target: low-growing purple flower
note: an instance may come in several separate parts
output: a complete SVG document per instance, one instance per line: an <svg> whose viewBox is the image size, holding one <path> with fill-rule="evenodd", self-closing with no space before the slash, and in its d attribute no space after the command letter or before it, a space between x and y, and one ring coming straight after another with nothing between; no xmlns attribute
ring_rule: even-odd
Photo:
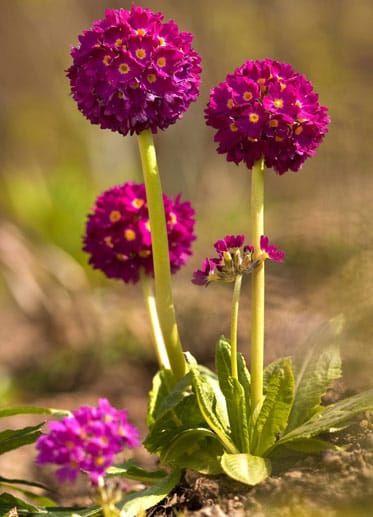
<svg viewBox="0 0 373 517"><path fill-rule="evenodd" d="M319 104L317 95L313 90L312 84L302 75L294 71L291 65L268 59L248 61L227 76L226 80L211 90L209 102L205 111L206 123L216 129L215 140L219 145L217 151L227 155L227 160L237 163L244 162L250 170L256 161L263 157L267 167L273 167L280 175L289 170L296 171L300 169L307 157L313 156L316 149L323 139L330 121L327 112L327 108Z"/></svg>
<svg viewBox="0 0 373 517"><path fill-rule="evenodd" d="M48 423L49 432L39 437L36 447L39 452L36 461L39 465L49 463L57 465L56 476L58 480L62 482L68 480L75 481L80 471L86 472L93 484L97 484L100 477L104 476L105 472L113 463L115 455L120 452L126 447L131 448L141 445L138 439L139 434L136 428L128 422L127 412L123 410L117 410L111 406L107 399L100 399L97 407L82 406L61 420L53 420Z"/></svg>
<svg viewBox="0 0 373 517"><path fill-rule="evenodd" d="M145 185L128 182L122 185L111 188L99 196L92 211L88 216L83 250L90 254L89 263L96 269L100 269L107 277L120 279L127 283L135 283L139 280L141 268L147 275L154 275L151 232L146 196ZM169 252L171 272L175 273L184 264L192 253L191 249L192 243L196 238L194 234L195 212L188 201L182 202L179 195L173 200L163 195L169 247Z"/></svg>
<svg viewBox="0 0 373 517"><path fill-rule="evenodd" d="M141 132L150 128L153 133L166 128L177 121L199 95L201 57L191 46L192 34L180 31L174 21L163 22L163 15L133 4L131 10L119 9L115 10L109 9L105 11L105 18L94 22L93 27L79 35L79 45L71 50L73 63L66 72L70 82L72 95L85 117L93 123L125 135Z"/></svg>
<svg viewBox="0 0 373 517"><path fill-rule="evenodd" d="M202 286L206 286L213 281L234 282L238 275L250 273L263 262L268 259L278 262L283 262L285 252L278 249L275 245L271 245L267 236L262 235L260 239L260 252L256 254L253 244L248 244L244 245L245 235L229 235L218 241L213 245L219 257L211 258L206 258L202 265L201 269L197 270L193 273L192 283Z"/></svg>

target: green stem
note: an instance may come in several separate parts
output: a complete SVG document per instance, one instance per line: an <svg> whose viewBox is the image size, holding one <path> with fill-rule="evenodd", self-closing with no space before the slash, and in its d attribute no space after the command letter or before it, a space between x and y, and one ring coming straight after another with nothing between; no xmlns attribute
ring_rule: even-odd
<svg viewBox="0 0 373 517"><path fill-rule="evenodd" d="M167 232L161 183L157 162L153 136L150 130L146 130L138 135L138 141L142 165L148 205L152 242L156 301L160 323L172 372L177 382L186 374L186 363L181 345L177 326L171 286L171 276Z"/></svg>
<svg viewBox="0 0 373 517"><path fill-rule="evenodd" d="M159 365L160 368L170 369L170 364L159 321L155 298L153 292L148 276L141 270L140 274L142 289L148 315L150 322L153 341Z"/></svg>
<svg viewBox="0 0 373 517"><path fill-rule="evenodd" d="M262 263L252 272L251 313L251 390L252 405L253 409L261 406L263 398L263 368L264 346L264 296L265 280L264 263ZM252 171L251 198L251 236L255 251L257 257L260 253L260 238L264 233L264 160L261 159L254 164Z"/></svg>
<svg viewBox="0 0 373 517"><path fill-rule="evenodd" d="M231 323L231 371L232 377L238 380L237 359L237 338L238 318L239 300L242 281L242 276L241 274L236 277L234 285L233 296L232 300Z"/></svg>

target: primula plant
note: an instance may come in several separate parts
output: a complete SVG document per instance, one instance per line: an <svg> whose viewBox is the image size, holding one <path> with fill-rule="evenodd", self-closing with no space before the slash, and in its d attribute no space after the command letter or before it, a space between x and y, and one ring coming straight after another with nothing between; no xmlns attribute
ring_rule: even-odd
<svg viewBox="0 0 373 517"><path fill-rule="evenodd" d="M67 71L73 98L86 119L102 128L137 137L143 173L144 183L126 182L99 195L87 220L83 248L89 255L89 263L109 278L142 285L159 371L154 377L147 415L148 433L143 442L148 451L159 455L161 471L145 472L130 461L113 467L114 456L123 449L138 445L138 432L127 422L127 412L113 409L105 399L100 400L98 408L83 407L50 423L48 432L40 437L40 426L32 431L27 443L37 439L37 464L50 463L58 466L56 474L60 481L75 480L79 472L85 472L99 493L99 506L77 511L79 515L139 515L165 497L179 481L186 468L208 475L224 475L247 485L256 485L271 475L271 466L285 457L337 448L326 439L329 434L346 426L355 414L373 409L373 389L324 407L321 399L334 380L341 376L341 360L337 349L344 320L340 315L325 325L308 341L306 358L279 358L264 368L264 316L265 268L268 264L278 271L286 253L272 244L264 229L264 181L271 168L280 176L289 171L298 171L315 152L327 132L329 121L327 108L321 105L311 83L288 64L268 59L246 62L212 90L205 112L206 124L214 128L218 153L225 154L227 159L243 166L251 177L251 201L247 236L233 233L215 242L214 256L205 258L191 280L198 287L213 289L216 282L232 284L232 302L229 337L222 336L217 340L214 372L202 365L182 346L177 326L170 277L183 266L192 253L195 220L193 207L179 195L173 201L163 193L152 135L176 122L199 95L201 59L192 46L192 35L181 31L173 21L165 22L161 14L133 5L131 10L107 10L104 17L79 36L79 43L71 52L73 62ZM241 288L251 282L251 335L242 343L238 343L238 314ZM107 481L113 475L144 480L153 484L146 490L126 495L111 489ZM33 512L49 513L46 509L35 506Z"/></svg>

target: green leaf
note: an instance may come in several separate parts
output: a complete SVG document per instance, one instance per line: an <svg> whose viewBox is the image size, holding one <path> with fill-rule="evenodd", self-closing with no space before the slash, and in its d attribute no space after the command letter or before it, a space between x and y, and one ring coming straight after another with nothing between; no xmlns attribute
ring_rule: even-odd
<svg viewBox="0 0 373 517"><path fill-rule="evenodd" d="M21 479L5 478L7 477L0 476L0 484L10 484L23 485L42 489L47 490L47 487L43 484L32 481L25 480Z"/></svg>
<svg viewBox="0 0 373 517"><path fill-rule="evenodd" d="M153 483L158 481L166 476L166 472L162 470L152 471L148 471L142 468L135 465L133 459L131 459L121 464L109 467L106 472L107 477L120 476L126 477L126 478L139 481L146 483Z"/></svg>
<svg viewBox="0 0 373 517"><path fill-rule="evenodd" d="M320 402L322 397L330 386L333 381L341 377L342 373L338 342L344 323L343 317L339 316L323 325L307 342L304 349L309 351L302 365L296 369L295 376L296 380L294 401L288 424L287 431L291 431L308 420L312 415L321 410Z"/></svg>
<svg viewBox="0 0 373 517"><path fill-rule="evenodd" d="M211 430L205 428L189 429L179 434L172 442L169 447L163 449L160 462L170 465L171 467L186 468L194 470L207 475L216 475L222 472L219 460L224 451L220 442Z"/></svg>
<svg viewBox="0 0 373 517"><path fill-rule="evenodd" d="M220 388L226 400L226 404L228 413L232 439L234 443L240 452L249 452L250 449L249 442L248 421L250 412L250 377L241 354L239 354L238 361L239 366L238 371L239 380L235 379L231 376L231 347L229 342L223 336L217 344L215 360Z"/></svg>
<svg viewBox="0 0 373 517"><path fill-rule="evenodd" d="M197 398L199 408L208 426L214 431L221 442L225 450L232 453L238 452L230 437L229 421L227 411L226 403L218 383L217 378L212 375L207 371L203 371L199 368L192 368L191 373L192 373L193 385Z"/></svg>
<svg viewBox="0 0 373 517"><path fill-rule="evenodd" d="M25 414L43 414L52 415L58 418L62 418L62 417L71 415L71 412L66 410L48 408L36 407L13 407L9 408L0 408L0 417L8 417L16 415Z"/></svg>
<svg viewBox="0 0 373 517"><path fill-rule="evenodd" d="M7 452L28 444L34 443L41 434L40 430L44 423L40 423L40 424L33 426L26 427L22 429L14 430L7 430L0 432L0 454Z"/></svg>
<svg viewBox="0 0 373 517"><path fill-rule="evenodd" d="M273 370L272 375L268 383L266 393L262 407L255 423L253 438L252 449L255 454L260 456L265 455L266 451L271 448L280 434L286 427L293 400L294 390L294 381L291 362L290 358L284 358Z"/></svg>
<svg viewBox="0 0 373 517"><path fill-rule="evenodd" d="M311 438L325 432L332 432L334 428L345 422L350 420L353 416L363 412L373 410L373 389L364 392L340 401L332 405L326 406L324 410L313 415L307 422L287 433L283 435L275 445L275 447L295 441Z"/></svg>
<svg viewBox="0 0 373 517"><path fill-rule="evenodd" d="M168 410L162 412L160 417L155 421L151 429L144 442L144 446L151 452L156 452L161 453L164 448L167 449L176 436L187 429L202 427L204 426L204 418L200 412L195 393L191 392L184 392L183 398L173 397L169 398Z"/></svg>
<svg viewBox="0 0 373 517"><path fill-rule="evenodd" d="M130 494L122 500L123 505L122 509L123 513L126 517L134 517L138 515L159 503L161 501L170 493L180 480L181 474L179 470L175 470L161 480L156 484L145 490Z"/></svg>
<svg viewBox="0 0 373 517"><path fill-rule="evenodd" d="M248 454L230 454L224 453L224 454L221 460L221 464L224 471L229 477L245 484L253 486L256 485L270 476L271 470L271 463L268 459Z"/></svg>
<svg viewBox="0 0 373 517"><path fill-rule="evenodd" d="M230 364L231 360L231 346L229 341L222 335L217 345L215 362L220 384L220 378L224 379L227 374L231 375L231 368ZM240 352L237 356L238 379L244 390L248 417L250 413L251 399L250 393L251 379L250 374L247 368L244 357ZM223 386L221 388L224 394Z"/></svg>
<svg viewBox="0 0 373 517"><path fill-rule="evenodd" d="M40 506L44 506L55 507L56 503L51 499L43 495L37 494L29 490L11 483L5 483L1 482L0 485L13 491L15 491L21 494L25 497L30 501Z"/></svg>
<svg viewBox="0 0 373 517"><path fill-rule="evenodd" d="M152 389L149 394L149 400L147 416L147 422L149 429L151 428L158 416L159 411L159 407L169 394L172 389L172 373L168 370L162 369L157 372L153 378Z"/></svg>
<svg viewBox="0 0 373 517"><path fill-rule="evenodd" d="M25 513L21 511L27 511L29 515L35 513L41 513L38 507L22 500L10 494L5 492L0 495L0 515L4 515L8 512L13 508L16 507L19 514Z"/></svg>

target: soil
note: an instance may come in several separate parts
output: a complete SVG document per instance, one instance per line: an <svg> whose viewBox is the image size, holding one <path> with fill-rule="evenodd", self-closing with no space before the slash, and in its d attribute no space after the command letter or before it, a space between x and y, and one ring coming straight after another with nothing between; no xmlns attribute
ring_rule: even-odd
<svg viewBox="0 0 373 517"><path fill-rule="evenodd" d="M147 517L183 515L198 517L242 516L263 517L291 517L295 516L318 517L368 517L372 515L373 501L373 433L367 420L363 419L348 432L334 438L345 445L343 452L326 451L320 456L308 456L296 462L291 466L284 469L284 465L278 465L271 478L252 488L229 480L223 477L206 477L193 472L186 472L182 482L165 501L147 513Z"/></svg>

